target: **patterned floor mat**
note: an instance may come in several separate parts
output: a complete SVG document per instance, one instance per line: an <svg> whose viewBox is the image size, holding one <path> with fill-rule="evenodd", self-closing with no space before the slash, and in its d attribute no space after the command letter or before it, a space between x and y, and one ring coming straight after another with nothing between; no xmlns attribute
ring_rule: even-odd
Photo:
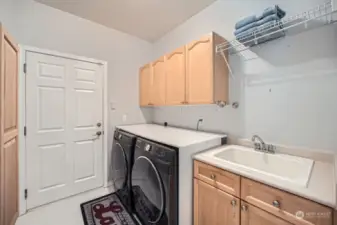
<svg viewBox="0 0 337 225"><path fill-rule="evenodd" d="M108 195L95 199L85 203L81 204L82 215L84 220L84 225L139 225L135 221L130 213L126 209L120 200L116 193L113 193Z"/></svg>

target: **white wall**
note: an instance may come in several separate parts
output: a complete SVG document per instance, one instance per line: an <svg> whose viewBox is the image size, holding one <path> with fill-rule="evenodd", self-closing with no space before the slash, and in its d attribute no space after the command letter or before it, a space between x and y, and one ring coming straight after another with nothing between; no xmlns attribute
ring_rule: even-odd
<svg viewBox="0 0 337 225"><path fill-rule="evenodd" d="M141 111L138 105L138 68L152 59L152 44L123 33L97 24L35 2L32 0L0 0L0 21L14 37L18 43L82 56L108 61L108 70L109 102L112 102L116 110L109 110L109 125L110 129L108 134L109 146L111 146L114 126L123 124L122 117L123 113L127 115L127 121L124 123L142 123L151 120L151 111L145 109Z"/></svg>
<svg viewBox="0 0 337 225"><path fill-rule="evenodd" d="M201 129L228 133L231 135L250 138L253 134L258 134L268 141L284 144L336 150L337 139L333 136L337 131L336 117L337 113L337 62L337 29L335 24L296 35L294 31L284 39L274 41L260 48L254 48L250 51L246 51L244 55L230 57L236 79L231 81L231 100L240 102L240 109L225 108L221 110L215 106L197 106L157 108L153 111L146 109L140 110L138 106L138 68L145 63L211 31L215 31L228 39L233 38L233 28L236 21L242 17L260 11L266 7L277 3L288 12L288 15L302 11L324 1L320 0L277 1L273 0L219 0L172 31L156 42L153 46L149 43L128 35L29 0L0 0L0 20L19 43L109 61L109 102L113 102L116 110L109 112L111 132L107 135L111 137L113 126L123 123L122 115L127 114L128 118L127 123L137 123L149 121L162 122L166 121L174 125L196 128L197 119L203 118L204 122ZM111 147L112 138L108 138Z"/></svg>
<svg viewBox="0 0 337 225"><path fill-rule="evenodd" d="M240 55L230 57L230 62L234 70L235 80L231 79L230 94L231 101L240 101L240 109L227 108L220 109L215 106L159 107L154 110L154 122L161 123L166 121L172 125L195 128L199 117L204 119L202 129L228 133L234 136L249 138L254 134L258 134L266 141L288 145L337 150L337 94L337 28L335 24L298 34L300 30L291 30L287 37L247 51ZM278 0L219 0L172 31L155 43L154 51L156 57L173 50L211 31L215 31L230 40L233 36L234 25L241 17L260 12L265 8L274 4L278 4L287 11L289 15L301 12L325 1L326 0Z"/></svg>

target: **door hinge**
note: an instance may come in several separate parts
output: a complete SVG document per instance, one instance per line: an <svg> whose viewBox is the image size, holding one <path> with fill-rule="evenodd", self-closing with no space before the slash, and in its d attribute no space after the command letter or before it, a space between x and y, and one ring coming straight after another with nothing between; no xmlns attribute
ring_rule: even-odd
<svg viewBox="0 0 337 225"><path fill-rule="evenodd" d="M26 188L24 191L24 196L26 200L28 197L28 190Z"/></svg>
<svg viewBox="0 0 337 225"><path fill-rule="evenodd" d="M24 63L23 68L24 73L26 74L27 72L27 65L28 64Z"/></svg>
<svg viewBox="0 0 337 225"><path fill-rule="evenodd" d="M27 128L28 127L24 126L24 136L28 135L27 134Z"/></svg>

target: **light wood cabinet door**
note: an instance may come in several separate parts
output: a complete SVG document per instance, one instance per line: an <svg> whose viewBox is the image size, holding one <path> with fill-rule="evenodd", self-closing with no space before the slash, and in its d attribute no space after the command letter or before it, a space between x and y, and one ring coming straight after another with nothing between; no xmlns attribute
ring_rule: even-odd
<svg viewBox="0 0 337 225"><path fill-rule="evenodd" d="M213 53L213 48L212 37L213 36L209 35L197 41L195 41L186 46L186 70L187 74L186 79L186 95L188 104L209 104L213 103Z"/></svg>
<svg viewBox="0 0 337 225"><path fill-rule="evenodd" d="M272 214L290 222L295 225L332 225L332 216L333 212L331 208L326 207L314 202L286 192L266 185L246 178L241 178L241 198L245 201L252 205L254 205Z"/></svg>
<svg viewBox="0 0 337 225"><path fill-rule="evenodd" d="M148 64L140 68L139 75L139 87L140 105L143 106L148 106L152 104L151 100L153 84L151 66L152 65Z"/></svg>
<svg viewBox="0 0 337 225"><path fill-rule="evenodd" d="M161 57L161 58L154 62L153 62L152 66L153 78L153 85L152 102L150 102L154 105L165 105L166 101L166 79L165 64L164 57Z"/></svg>
<svg viewBox="0 0 337 225"><path fill-rule="evenodd" d="M251 205L242 201L241 206L241 225L292 225L292 224L281 219L258 208Z"/></svg>
<svg viewBox="0 0 337 225"><path fill-rule="evenodd" d="M239 199L224 192L204 182L194 178L194 225L240 225L240 201Z"/></svg>
<svg viewBox="0 0 337 225"><path fill-rule="evenodd" d="M186 48L182 47L165 56L166 76L166 105L180 105L185 103L186 99L186 70L185 49Z"/></svg>
<svg viewBox="0 0 337 225"><path fill-rule="evenodd" d="M18 215L18 51L19 53L18 47L8 33L4 31L0 23L0 50L1 54L0 59L1 62L0 67L0 207L0 225L14 225Z"/></svg>

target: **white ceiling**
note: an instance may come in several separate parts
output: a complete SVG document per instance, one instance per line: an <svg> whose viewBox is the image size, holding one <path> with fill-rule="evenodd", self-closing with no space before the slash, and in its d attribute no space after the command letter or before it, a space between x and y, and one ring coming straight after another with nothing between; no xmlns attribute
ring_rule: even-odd
<svg viewBox="0 0 337 225"><path fill-rule="evenodd" d="M192 16L198 13L216 0L36 0L36 1L90 20L135 36L153 42Z"/></svg>

